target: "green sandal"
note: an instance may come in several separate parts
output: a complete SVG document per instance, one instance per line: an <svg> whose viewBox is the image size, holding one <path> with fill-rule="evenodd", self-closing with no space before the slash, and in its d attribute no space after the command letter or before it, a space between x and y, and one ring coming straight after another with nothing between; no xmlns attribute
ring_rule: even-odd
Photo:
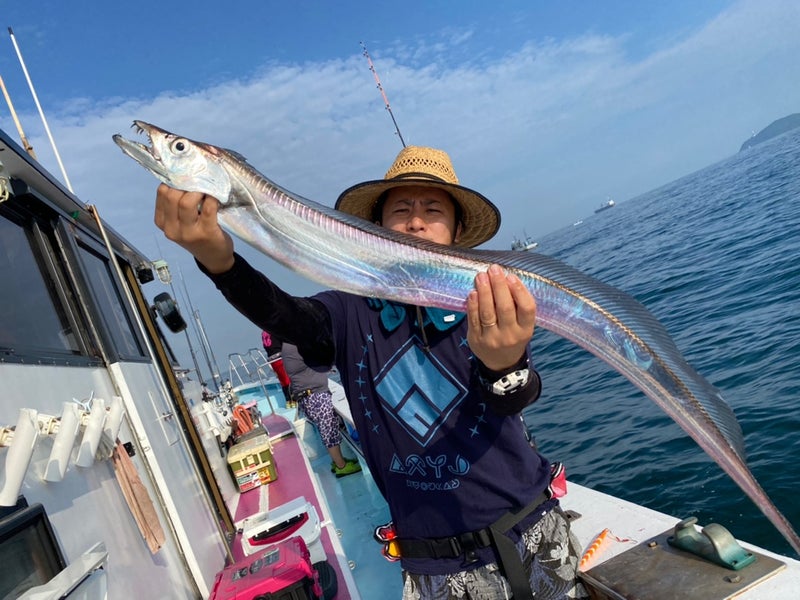
<svg viewBox="0 0 800 600"><path fill-rule="evenodd" d="M359 472L362 470L360 465L357 459L346 459L345 465L340 468L336 466L332 461L331 466L331 472L335 474L337 478L338 477L342 477Z"/></svg>

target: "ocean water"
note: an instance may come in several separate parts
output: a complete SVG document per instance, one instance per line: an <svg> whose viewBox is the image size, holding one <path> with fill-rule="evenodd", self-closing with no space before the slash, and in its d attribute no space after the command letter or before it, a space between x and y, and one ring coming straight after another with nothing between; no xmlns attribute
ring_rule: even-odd
<svg viewBox="0 0 800 600"><path fill-rule="evenodd" d="M690 364L723 393L743 428L750 469L776 505L800 531L800 128L790 132L598 214L541 239L537 252L554 256L634 296L661 320ZM735 483L653 402L603 362L573 344L542 329L534 332L533 356L544 382L542 398L525 411L525 420L540 449L550 460L561 460L574 481L681 518L696 516L700 525L716 522L728 528L735 536L780 553L795 555L790 546Z"/></svg>

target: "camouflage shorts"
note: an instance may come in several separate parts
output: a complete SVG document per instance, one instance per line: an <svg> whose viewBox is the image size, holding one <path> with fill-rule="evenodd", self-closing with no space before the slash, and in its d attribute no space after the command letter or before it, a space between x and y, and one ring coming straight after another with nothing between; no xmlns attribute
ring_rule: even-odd
<svg viewBox="0 0 800 600"><path fill-rule="evenodd" d="M525 564L530 563L527 572L535 600L569 600L589 598L588 594L577 578L577 567L580 556L577 543L569 529L569 523L560 508L556 507L524 533L517 546ZM511 598L510 586L495 562L473 569L446 575L422 575L403 572L404 584L402 600L494 600Z"/></svg>

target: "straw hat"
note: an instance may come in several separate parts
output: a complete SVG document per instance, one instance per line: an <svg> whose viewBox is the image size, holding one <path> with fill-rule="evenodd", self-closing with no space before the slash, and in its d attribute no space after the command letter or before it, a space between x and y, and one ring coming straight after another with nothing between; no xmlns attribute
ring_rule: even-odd
<svg viewBox="0 0 800 600"><path fill-rule="evenodd" d="M493 237L500 225L500 215L497 207L481 194L460 185L449 156L442 150L427 147L407 146L400 152L383 179L363 182L346 189L337 200L335 208L346 213L369 220L373 220L373 210L381 194L392 188L408 186L420 186L440 188L448 192L460 206L463 226L460 240L454 245L473 248Z"/></svg>

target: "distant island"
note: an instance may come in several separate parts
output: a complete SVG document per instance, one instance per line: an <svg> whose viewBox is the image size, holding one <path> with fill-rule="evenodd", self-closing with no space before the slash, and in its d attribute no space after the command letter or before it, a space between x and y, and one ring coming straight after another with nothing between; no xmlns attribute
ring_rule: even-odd
<svg viewBox="0 0 800 600"><path fill-rule="evenodd" d="M739 151L741 151L766 141L772 138L782 134L792 129L800 127L800 113L795 113L777 120L772 123L758 133L754 135L743 143Z"/></svg>

